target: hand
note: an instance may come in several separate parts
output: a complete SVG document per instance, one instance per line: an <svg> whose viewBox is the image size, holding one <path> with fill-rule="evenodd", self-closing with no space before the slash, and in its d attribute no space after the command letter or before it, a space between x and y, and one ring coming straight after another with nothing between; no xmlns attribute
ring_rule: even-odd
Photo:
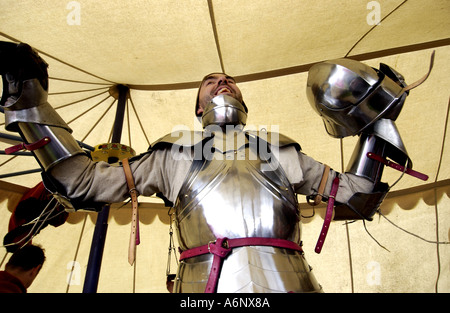
<svg viewBox="0 0 450 313"><path fill-rule="evenodd" d="M33 48L26 44L22 43L17 44L10 42L0 42L0 75L2 75L3 85L4 87L0 105L5 105L7 99L11 97L19 98L22 91L24 81L33 79L37 79L44 90L48 91L48 65L37 53Z"/></svg>

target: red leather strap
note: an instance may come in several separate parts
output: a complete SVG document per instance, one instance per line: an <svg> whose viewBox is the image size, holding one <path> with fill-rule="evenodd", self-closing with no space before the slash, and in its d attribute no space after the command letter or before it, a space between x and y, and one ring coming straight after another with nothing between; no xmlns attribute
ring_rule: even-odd
<svg viewBox="0 0 450 313"><path fill-rule="evenodd" d="M208 244L208 251L214 255L209 277L205 290L205 293L215 293L217 288L217 284L220 274L224 258L226 258L230 252L231 253L232 249L229 245L227 238L221 238L212 243Z"/></svg>
<svg viewBox="0 0 450 313"><path fill-rule="evenodd" d="M180 261L189 258L209 253L213 254L214 256L208 281L205 289L205 293L212 293L216 292L219 277L224 259L231 253L233 248L245 246L269 246L294 250L302 252L301 246L291 241L274 238L252 237L246 238L235 238L231 239L225 238L220 238L207 244L184 251L180 255Z"/></svg>
<svg viewBox="0 0 450 313"><path fill-rule="evenodd" d="M244 238L236 238L230 239L226 238L218 239L205 245L194 248L181 252L180 256L180 260L182 260L193 257L209 253L214 253L210 251L218 244L224 244L223 241L227 241L228 247L232 249L237 247L248 246L270 246L289 249L298 251L302 251L301 246L291 241L287 240L274 238L256 237L248 237Z"/></svg>
<svg viewBox="0 0 450 313"><path fill-rule="evenodd" d="M406 168L403 166L394 162L388 160L378 155L368 151L367 156L368 158L375 160L401 172L403 172L407 174L422 180L425 181L429 179L428 175L418 172L409 168Z"/></svg>
<svg viewBox="0 0 450 313"><path fill-rule="evenodd" d="M322 249L331 221L334 207L335 197L337 193L339 185L339 178L335 177L333 181L329 197L326 213L323 226L318 240L316 245L315 250L316 253L320 253Z"/></svg>
<svg viewBox="0 0 450 313"><path fill-rule="evenodd" d="M40 148L46 145L52 141L49 137L43 137L43 138L33 143L28 144L24 143L19 144L5 149L5 154L9 154L20 151L26 149L24 150L32 151Z"/></svg>

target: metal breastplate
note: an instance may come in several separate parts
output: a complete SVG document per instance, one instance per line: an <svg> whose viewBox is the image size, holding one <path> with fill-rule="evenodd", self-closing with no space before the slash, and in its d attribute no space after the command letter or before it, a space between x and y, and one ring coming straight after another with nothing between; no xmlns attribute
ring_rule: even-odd
<svg viewBox="0 0 450 313"><path fill-rule="evenodd" d="M246 141L235 149L223 149L221 144L227 140L215 136L210 156L194 162L181 189L175 205L178 239L181 250L185 250L203 245L218 238L266 237L286 239L300 244L300 225L297 199L283 170L274 158L267 160L267 154L257 152L258 148ZM218 292L285 292L289 291L300 292L320 291L320 287L316 281L303 255L297 252L275 247L259 247L236 247L224 262L218 285ZM204 292L212 261L212 255L208 254L191 258L180 262L174 288L175 292ZM239 142L240 133L233 139Z"/></svg>
<svg viewBox="0 0 450 313"><path fill-rule="evenodd" d="M222 237L234 238L245 237L263 237L280 238L298 242L300 238L298 205L296 197L282 168L273 157L269 161L262 153L258 153L256 146L250 144L245 138L237 149L226 149L226 143L218 136L214 136L210 155L194 162L181 189L176 204L177 223L180 246L183 250L206 244L210 241ZM246 136L242 133L235 134L234 142L239 142L239 136ZM211 150L206 145L204 150Z"/></svg>

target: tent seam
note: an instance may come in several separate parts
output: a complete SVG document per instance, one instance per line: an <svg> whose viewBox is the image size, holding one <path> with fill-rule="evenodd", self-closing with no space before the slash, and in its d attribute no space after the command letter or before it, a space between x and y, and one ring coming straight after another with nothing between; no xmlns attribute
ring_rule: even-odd
<svg viewBox="0 0 450 313"><path fill-rule="evenodd" d="M348 56L353 49L370 33L379 25L384 21L392 14L398 9L405 4L408 0L405 0L401 3L384 17L385 18L382 18L378 24L376 24L371 28L358 40L356 42L350 49L344 57L348 57Z"/></svg>

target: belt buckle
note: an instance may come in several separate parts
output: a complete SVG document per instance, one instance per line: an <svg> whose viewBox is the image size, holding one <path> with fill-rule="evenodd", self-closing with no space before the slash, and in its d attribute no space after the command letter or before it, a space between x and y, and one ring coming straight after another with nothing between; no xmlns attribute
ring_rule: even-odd
<svg viewBox="0 0 450 313"><path fill-rule="evenodd" d="M221 246L222 248L229 249L229 247L228 238L223 238L223 240Z"/></svg>
<svg viewBox="0 0 450 313"><path fill-rule="evenodd" d="M222 238L211 241L209 241L207 246L208 248L208 252L212 254L210 245L213 244L215 245L217 242L218 240L220 244L220 248L228 250L230 249L228 241L228 238L224 237L226 238Z"/></svg>
<svg viewBox="0 0 450 313"><path fill-rule="evenodd" d="M211 244L215 244L217 240L212 240L214 241L209 241L207 246L208 248L208 252L211 253L210 246Z"/></svg>

